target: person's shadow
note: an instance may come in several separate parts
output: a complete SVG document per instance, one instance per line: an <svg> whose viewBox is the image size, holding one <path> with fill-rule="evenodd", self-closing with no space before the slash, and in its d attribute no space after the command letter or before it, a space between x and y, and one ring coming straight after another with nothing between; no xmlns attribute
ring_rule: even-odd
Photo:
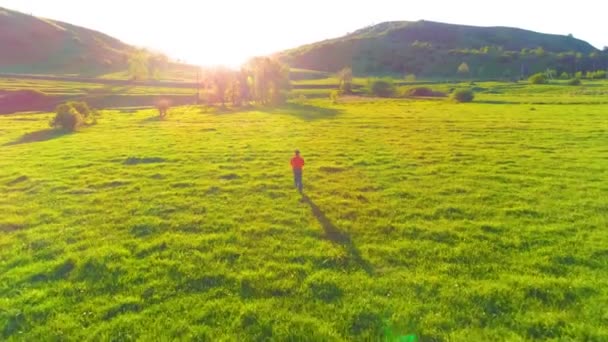
<svg viewBox="0 0 608 342"><path fill-rule="evenodd" d="M363 269L369 275L373 275L373 268L367 261L362 258L360 252L354 244L350 236L346 233L341 231L328 219L324 213L306 194L302 194L302 202L308 204L311 208L313 214L324 229L325 237L329 240L344 247L353 261Z"/></svg>

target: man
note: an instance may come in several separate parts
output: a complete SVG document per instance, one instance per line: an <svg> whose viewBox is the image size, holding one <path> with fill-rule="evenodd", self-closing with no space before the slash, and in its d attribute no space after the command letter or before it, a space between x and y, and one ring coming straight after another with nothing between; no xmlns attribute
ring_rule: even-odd
<svg viewBox="0 0 608 342"><path fill-rule="evenodd" d="M304 165L304 159L300 156L300 152L299 150L295 150L295 155L291 160L291 165L293 170L294 176L294 182L296 187L301 194L303 190L302 177L302 169Z"/></svg>

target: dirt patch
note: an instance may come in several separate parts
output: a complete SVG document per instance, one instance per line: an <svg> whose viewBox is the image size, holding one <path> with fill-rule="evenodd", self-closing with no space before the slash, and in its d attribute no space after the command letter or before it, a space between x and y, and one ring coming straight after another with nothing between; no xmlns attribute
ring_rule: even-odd
<svg viewBox="0 0 608 342"><path fill-rule="evenodd" d="M124 186L129 184L131 183L127 181L115 180L116 181L107 182L100 184L95 187L99 188L112 188Z"/></svg>
<svg viewBox="0 0 608 342"><path fill-rule="evenodd" d="M234 180L240 178L237 174L231 173L230 174L226 174L219 177L222 179L227 180Z"/></svg>
<svg viewBox="0 0 608 342"><path fill-rule="evenodd" d="M9 223L0 223L0 232L12 232L24 229L25 227L26 229L26 225L21 224Z"/></svg>
<svg viewBox="0 0 608 342"><path fill-rule="evenodd" d="M196 185L193 183L186 182L182 182L180 183L175 183L171 184L171 187L174 188L194 188Z"/></svg>
<svg viewBox="0 0 608 342"><path fill-rule="evenodd" d="M149 164L156 163L162 163L166 162L166 159L158 157L147 157L143 158L135 157L128 157L124 162L125 165Z"/></svg>
<svg viewBox="0 0 608 342"><path fill-rule="evenodd" d="M325 167L321 167L318 169L322 172L331 173L340 173L346 171L346 168L333 166L323 166Z"/></svg>
<svg viewBox="0 0 608 342"><path fill-rule="evenodd" d="M11 186L24 182L30 179L26 176L21 176L7 183L6 184L6 185Z"/></svg>

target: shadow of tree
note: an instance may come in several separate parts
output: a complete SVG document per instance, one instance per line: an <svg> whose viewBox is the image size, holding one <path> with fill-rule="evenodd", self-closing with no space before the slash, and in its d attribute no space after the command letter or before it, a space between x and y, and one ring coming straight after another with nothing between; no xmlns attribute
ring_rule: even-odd
<svg viewBox="0 0 608 342"><path fill-rule="evenodd" d="M373 267L365 260L361 256L360 252L354 244L351 238L347 233L343 232L339 229L329 220L325 214L307 195L303 194L302 197L302 202L308 204L311 208L313 214L324 229L325 235L327 239L335 243L343 246L354 262L362 268L368 275L372 275L374 272Z"/></svg>
<svg viewBox="0 0 608 342"><path fill-rule="evenodd" d="M291 102L281 106L268 109L267 111L271 113L284 114L293 116L306 121L312 121L322 119L326 119L333 118L339 115L342 112L339 110L334 108L320 107L308 104L296 103Z"/></svg>
<svg viewBox="0 0 608 342"><path fill-rule="evenodd" d="M312 121L322 119L334 118L342 112L337 109L324 107L320 107L308 104L290 102L286 104L278 106L260 106L254 105L238 107L220 107L222 106L212 107L204 112L218 115L222 115L255 111L260 111L275 114L293 116L306 121Z"/></svg>
<svg viewBox="0 0 608 342"><path fill-rule="evenodd" d="M50 129L45 129L25 134L17 140L4 144L4 146L8 146L15 145L31 143L36 142L40 142L54 139L59 138L67 134L68 132L64 130L57 129L53 129L49 128Z"/></svg>
<svg viewBox="0 0 608 342"><path fill-rule="evenodd" d="M157 113L157 115L146 118L142 120L141 119L141 123L157 122L166 121L166 117L164 118L160 117Z"/></svg>

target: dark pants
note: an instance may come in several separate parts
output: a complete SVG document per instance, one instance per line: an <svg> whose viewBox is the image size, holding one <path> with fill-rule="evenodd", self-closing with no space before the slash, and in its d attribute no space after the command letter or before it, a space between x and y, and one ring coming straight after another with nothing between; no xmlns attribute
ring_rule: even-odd
<svg viewBox="0 0 608 342"><path fill-rule="evenodd" d="M302 169L293 169L294 176L294 180L295 186L301 193L303 189L302 178Z"/></svg>

